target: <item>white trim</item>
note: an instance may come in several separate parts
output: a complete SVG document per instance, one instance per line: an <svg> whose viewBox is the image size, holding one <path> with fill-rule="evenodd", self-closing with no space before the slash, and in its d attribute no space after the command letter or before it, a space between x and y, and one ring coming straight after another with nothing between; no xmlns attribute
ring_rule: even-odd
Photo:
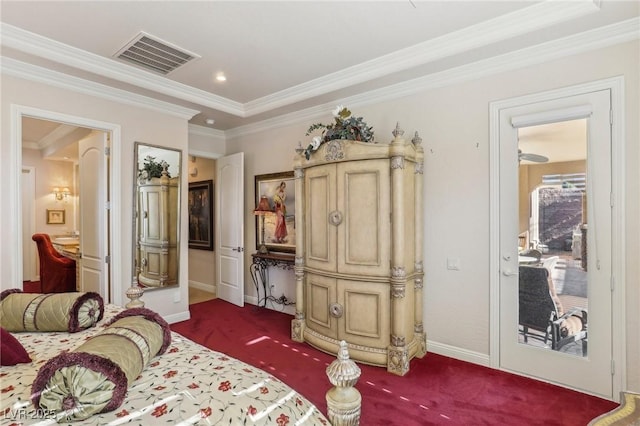
<svg viewBox="0 0 640 426"><path fill-rule="evenodd" d="M36 211L35 192L37 177L37 171L36 167L22 165L20 171L21 175L20 179L21 185L23 180L22 173L23 170L28 170L32 180L33 187L32 189L34 193L30 194L33 198L31 201L31 207L28 213L21 211L21 216L24 220L23 223L28 221L29 230L31 234L35 233L36 227ZM31 252L30 265L28 269L30 272L30 276L25 278L23 274L23 281L26 278L30 279L37 276L37 280L40 280L39 273L34 272L35 261L38 255L36 252L37 250L34 246ZM20 197L24 197L22 186L20 192ZM20 235L24 235L23 231ZM22 232L22 227L19 228Z"/></svg>
<svg viewBox="0 0 640 426"><path fill-rule="evenodd" d="M185 311L173 314L162 316L165 321L169 324L172 324L180 322L189 320L191 318L189 309Z"/></svg>
<svg viewBox="0 0 640 426"><path fill-rule="evenodd" d="M579 119L587 118L592 115L592 105L583 105L581 106L573 107L555 110L517 116L511 118L511 125L515 128L519 128L546 124Z"/></svg>
<svg viewBox="0 0 640 426"><path fill-rule="evenodd" d="M210 293L215 294L216 292L216 288L215 284L207 284L192 280L188 280L188 286L189 288L193 288Z"/></svg>
<svg viewBox="0 0 640 426"><path fill-rule="evenodd" d="M500 148L500 110L504 107L496 102L489 102L489 127L490 131L489 140L489 189L490 193L489 206L489 230L490 234L489 247L490 304L489 313L489 356L491 368L500 369L500 341L499 337L500 323L500 240L500 203Z"/></svg>
<svg viewBox="0 0 640 426"><path fill-rule="evenodd" d="M0 32L2 45L24 52L93 73L184 100L217 109L234 115L243 116L244 112L242 104L222 97L166 78L115 60L91 53L25 30L5 23L0 23Z"/></svg>
<svg viewBox="0 0 640 426"><path fill-rule="evenodd" d="M627 283L626 272L626 222L625 218L626 204L625 158L626 154L625 145L626 135L625 82L623 76L607 80L607 84L611 90L612 124L612 167L614 171L612 177L613 199L615 203L615 207L612 212L612 272L617 285L612 294L613 312L612 332L613 338L613 359L616 365L620 367L620 372L613 375L614 386L613 393L616 399L622 390L627 390L626 325L626 287Z"/></svg>
<svg viewBox="0 0 640 426"><path fill-rule="evenodd" d="M612 138L612 186L615 191L620 191L614 194L615 204L612 214L612 273L616 283L612 296L612 358L616 367L612 377L613 386L612 397L617 399L621 391L626 390L626 313L625 308L626 276L625 272L626 254L624 235L626 227L625 218L625 140L625 117L624 76L610 78L544 92L537 93L490 103L490 243L490 363L493 368L500 368L500 344L499 339L500 317L499 235L500 224L499 219L499 135L500 131L499 120L500 110L603 90L611 90L611 107L613 111Z"/></svg>
<svg viewBox="0 0 640 426"><path fill-rule="evenodd" d="M488 367L492 367L489 355L473 351L468 350L442 343L429 340L427 340L427 352L434 353L452 358Z"/></svg>
<svg viewBox="0 0 640 426"><path fill-rule="evenodd" d="M218 138L224 140L225 136L225 132L220 130L210 128L198 125L192 124L188 124L188 131L190 135L196 135L201 136Z"/></svg>
<svg viewBox="0 0 640 426"><path fill-rule="evenodd" d="M53 86L101 98L120 103L153 110L189 120L201 111L180 106L123 90L44 68L2 56L0 63L0 70L4 74L27 80L43 83Z"/></svg>
<svg viewBox="0 0 640 426"><path fill-rule="evenodd" d="M21 187L20 176L22 165L21 141L22 137L22 117L24 116L78 125L84 127L100 130L111 134L110 188L122 188L122 178L121 161L113 161L120 158L122 147L121 129L120 125L15 104L11 104L11 123L10 136L11 140L10 153L11 160L9 166L9 204L12 205L10 223L16 225L18 229L22 229L23 216L21 210ZM113 284L121 282L122 275L122 257L113 253L122 253L123 242L119 231L122 225L121 191L112 190L110 202L111 208L109 217L111 256L112 261L110 265L111 292L110 297L112 303L123 304L124 290L121 285ZM16 254L11 265L11 277L14 282L22 283L22 235L19 231L10 235L9 247L16 247Z"/></svg>
<svg viewBox="0 0 640 426"><path fill-rule="evenodd" d="M520 50L437 72L417 78L344 98L331 102L227 130L225 134L228 139L295 124L304 121L309 121L325 115L335 107L337 103L355 107L407 97L421 92L449 86L504 72L525 68L533 65L630 41L640 39L640 17L544 43Z"/></svg>
<svg viewBox="0 0 640 426"><path fill-rule="evenodd" d="M406 70L497 42L528 33L532 31L599 11L599 6L593 0L582 0L574 2L542 2L444 35L397 51L286 89L251 101L245 104L245 116L250 116L294 103L306 100L310 98Z"/></svg>
<svg viewBox="0 0 640 426"><path fill-rule="evenodd" d="M631 19L551 41L517 51L434 73L400 83L345 98L340 100L230 129L226 131L220 131L225 140L241 136L312 120L323 115L335 107L336 102L356 107L406 97L420 92L443 87L537 64L633 40L640 38L640 16ZM123 103L127 103L181 116L189 119L199 112L150 98L48 70L4 57L0 57L0 71L21 78L45 83ZM5 35L8 27L11 31L19 29L3 24L0 27L3 45L7 44ZM237 109L236 115L246 117L245 106L249 104L232 106ZM200 103L226 112L225 108L210 105L206 102Z"/></svg>
<svg viewBox="0 0 640 426"><path fill-rule="evenodd" d="M8 191L9 197L9 224L15 224L17 230L22 230L22 204L20 199L22 192L21 172L22 164L21 146L22 134L22 115L18 106L13 104L10 107L11 118L10 137L11 143L9 148L10 154ZM8 243L10 247L15 247L17 255L13 259L10 265L10 278L12 283L23 283L22 268L22 254L23 248L22 239L22 235L19 231L10 233L10 241L4 243Z"/></svg>
<svg viewBox="0 0 640 426"><path fill-rule="evenodd" d="M188 150L188 155L203 158L212 159L216 159L220 158L224 156L224 154L216 153L191 149Z"/></svg>
<svg viewBox="0 0 640 426"><path fill-rule="evenodd" d="M521 35L599 11L599 2L592 0L580 0L569 2L544 1L503 15L371 60L243 104L154 74L56 41L5 23L0 24L0 32L3 45L11 48L106 77L148 89L186 101L192 102L241 117L248 117L308 99L316 96L439 60L457 54Z"/></svg>

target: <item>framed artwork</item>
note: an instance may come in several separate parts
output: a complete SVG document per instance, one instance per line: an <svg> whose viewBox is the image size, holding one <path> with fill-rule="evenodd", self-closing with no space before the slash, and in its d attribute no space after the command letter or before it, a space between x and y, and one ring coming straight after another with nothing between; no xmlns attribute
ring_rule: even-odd
<svg viewBox="0 0 640 426"><path fill-rule="evenodd" d="M194 182L189 183L188 204L189 226L188 245L190 249L213 250L213 180Z"/></svg>
<svg viewBox="0 0 640 426"><path fill-rule="evenodd" d="M255 176L255 209L262 205L269 209L261 212L254 212L256 216L256 249L260 250L263 243L268 251L291 253L295 253L295 204L294 171L282 172Z"/></svg>
<svg viewBox="0 0 640 426"><path fill-rule="evenodd" d="M47 216L46 217L46 223L49 224L65 224L65 210L51 209L47 209L46 212Z"/></svg>

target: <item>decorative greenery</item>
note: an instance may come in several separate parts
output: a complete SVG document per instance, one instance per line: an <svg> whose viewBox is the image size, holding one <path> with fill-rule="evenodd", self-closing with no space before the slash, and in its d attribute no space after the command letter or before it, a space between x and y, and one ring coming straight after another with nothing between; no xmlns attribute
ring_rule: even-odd
<svg viewBox="0 0 640 426"><path fill-rule="evenodd" d="M138 177L145 177L146 179L157 178L161 177L164 170L167 170L167 177L171 177L168 171L169 164L165 161L155 162L156 158L151 156L146 156L143 161L143 169L139 171Z"/></svg>
<svg viewBox="0 0 640 426"><path fill-rule="evenodd" d="M306 134L308 136L315 131L319 129L324 129L322 135L313 137L311 142L303 152L307 160L309 159L311 154L316 151L324 143L336 139L342 139L366 142L374 142L374 133L371 127L366 124L362 117L352 117L349 109L339 104L333 111L335 122L330 124L317 123L310 126Z"/></svg>

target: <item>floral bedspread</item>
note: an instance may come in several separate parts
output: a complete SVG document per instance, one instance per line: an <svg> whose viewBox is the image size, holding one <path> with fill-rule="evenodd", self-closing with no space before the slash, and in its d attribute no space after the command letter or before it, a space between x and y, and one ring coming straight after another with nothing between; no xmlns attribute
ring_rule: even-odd
<svg viewBox="0 0 640 426"><path fill-rule="evenodd" d="M129 388L124 403L116 410L98 415L82 421L82 425L108 425L127 424L146 425L159 424L202 425L330 425L323 414L305 398L275 377L264 371L227 356L204 347L172 331L172 342L165 354L155 357ZM56 424L53 413L35 409L29 400L32 383L40 367L49 359L64 351L71 350L102 329L107 320L123 309L109 304L105 309L105 317L96 327L74 334L57 332L48 333L38 332L13 333L30 355L32 363L0 368L0 425L41 424Z"/></svg>

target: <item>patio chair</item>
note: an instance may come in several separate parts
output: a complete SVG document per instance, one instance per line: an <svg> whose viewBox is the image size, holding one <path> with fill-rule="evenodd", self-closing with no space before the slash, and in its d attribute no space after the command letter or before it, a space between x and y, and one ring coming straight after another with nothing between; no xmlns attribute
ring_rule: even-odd
<svg viewBox="0 0 640 426"><path fill-rule="evenodd" d="M519 255L523 256L536 258L536 259L538 263L541 261L542 255L541 251L540 251L536 249L528 249L519 253Z"/></svg>
<svg viewBox="0 0 640 426"><path fill-rule="evenodd" d="M583 356L587 355L587 310L575 308L565 312L559 298L557 296L554 285L547 268L532 266L519 266L519 327L526 343L529 337L541 340L546 345L550 344L552 350L559 350L568 343L581 341Z"/></svg>

